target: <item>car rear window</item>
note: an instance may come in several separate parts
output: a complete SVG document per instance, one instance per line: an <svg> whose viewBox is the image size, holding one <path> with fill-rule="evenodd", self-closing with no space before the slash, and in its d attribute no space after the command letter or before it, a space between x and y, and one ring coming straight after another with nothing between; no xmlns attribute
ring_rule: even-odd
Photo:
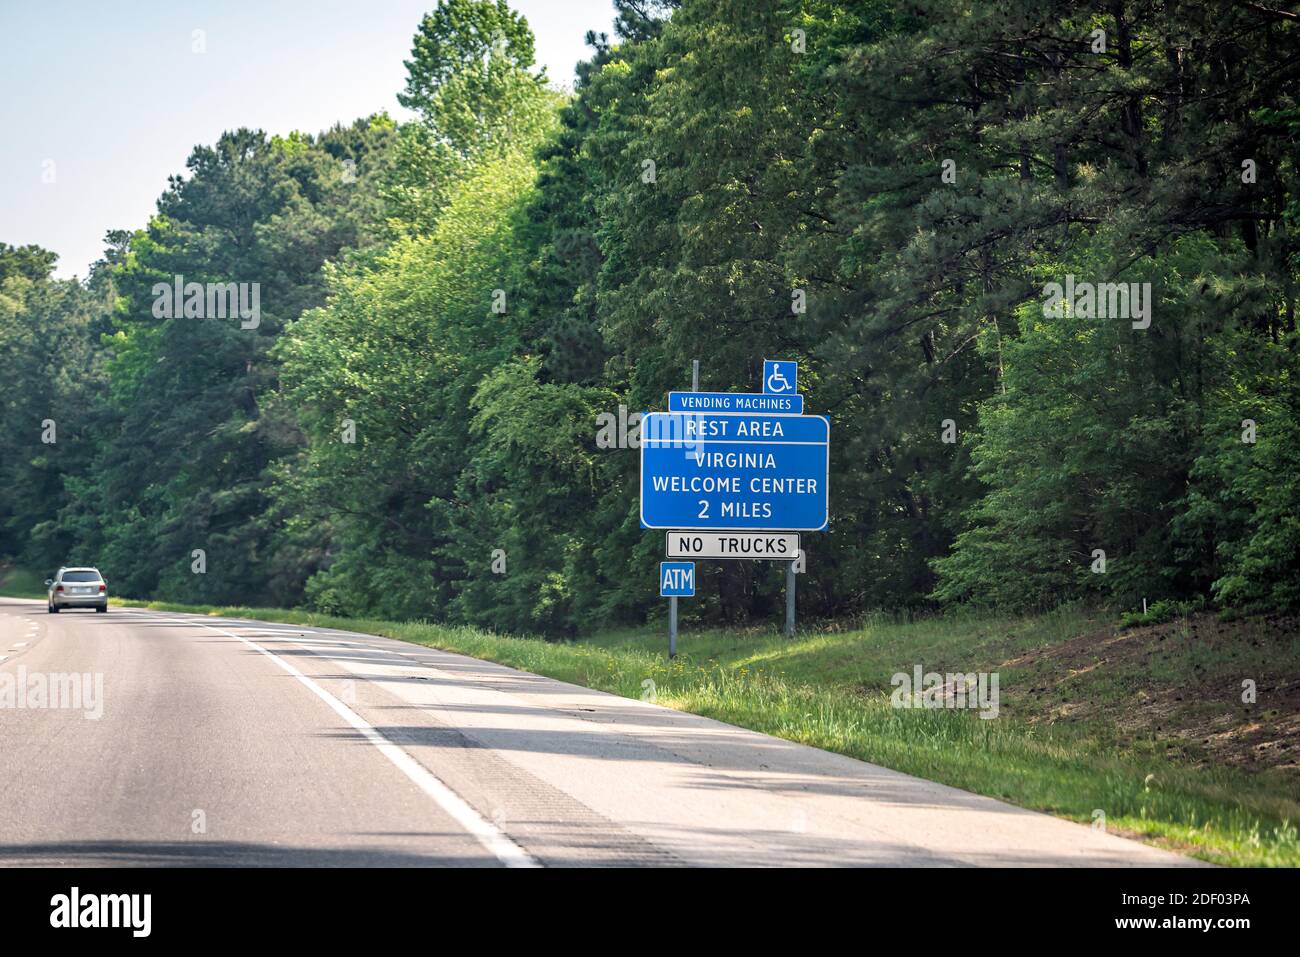
<svg viewBox="0 0 1300 957"><path fill-rule="evenodd" d="M68 571L63 573L62 582L97 582L101 580L99 573L94 571Z"/></svg>

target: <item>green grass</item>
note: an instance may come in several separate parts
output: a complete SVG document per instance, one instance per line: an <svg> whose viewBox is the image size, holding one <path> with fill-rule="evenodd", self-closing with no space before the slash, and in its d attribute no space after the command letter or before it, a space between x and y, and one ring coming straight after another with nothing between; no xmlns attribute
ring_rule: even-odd
<svg viewBox="0 0 1300 957"><path fill-rule="evenodd" d="M39 574L25 569L5 567L0 567L0 596L7 597L34 598L45 599L47 595L44 580Z"/></svg>
<svg viewBox="0 0 1300 957"><path fill-rule="evenodd" d="M1221 864L1269 866L1300 865L1300 809L1293 781L1274 773L1249 774L1226 767L1196 767L1173 759L1145 741L1123 743L1100 722L1076 724L1043 721L1041 713L1009 714L1008 703L1031 698L1027 691L1043 680L1040 671L1006 664L1023 652L1052 647L1099 624L1077 609L1029 618L953 616L908 622L878 617L854 629L802 634L791 640L760 629L684 631L677 660L667 661L662 629L615 630L580 642L558 643L424 623L337 618L302 611L129 602L151 608L286 622L376 634L485 659L627 697L646 697L652 689L658 703L865 760L1086 824L1101 810L1109 829ZM958 710L906 710L890 707L889 676L918 663L933 671L1000 670L1004 714L992 721Z"/></svg>
<svg viewBox="0 0 1300 957"><path fill-rule="evenodd" d="M1121 624L1126 627L1130 627L1167 622L1193 613L1199 610L1204 606L1204 602L1180 602L1164 600L1154 602L1146 612L1132 611L1121 616Z"/></svg>

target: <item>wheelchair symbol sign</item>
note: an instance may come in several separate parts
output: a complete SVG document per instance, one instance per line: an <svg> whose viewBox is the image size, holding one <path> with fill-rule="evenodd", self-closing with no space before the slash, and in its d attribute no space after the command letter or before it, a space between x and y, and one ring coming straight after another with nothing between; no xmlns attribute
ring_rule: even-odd
<svg viewBox="0 0 1300 957"><path fill-rule="evenodd" d="M768 395L797 394L797 362L793 361L773 360L764 360L763 379L763 392Z"/></svg>

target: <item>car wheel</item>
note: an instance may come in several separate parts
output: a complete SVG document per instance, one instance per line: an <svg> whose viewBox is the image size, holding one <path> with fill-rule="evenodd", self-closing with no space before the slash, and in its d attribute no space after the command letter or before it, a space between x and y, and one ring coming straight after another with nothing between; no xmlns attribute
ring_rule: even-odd
<svg viewBox="0 0 1300 957"><path fill-rule="evenodd" d="M49 613L53 614L57 614L59 611L58 605L51 603L49 607Z"/></svg>
<svg viewBox="0 0 1300 957"><path fill-rule="evenodd" d="M96 606L96 613L106 613L108 609L106 604L102 606Z"/></svg>

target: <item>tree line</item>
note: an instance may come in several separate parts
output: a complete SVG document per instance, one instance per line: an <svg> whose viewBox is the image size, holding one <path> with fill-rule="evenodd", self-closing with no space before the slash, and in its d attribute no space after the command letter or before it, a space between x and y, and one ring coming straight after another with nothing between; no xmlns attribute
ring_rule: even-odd
<svg viewBox="0 0 1300 957"><path fill-rule="evenodd" d="M1300 606L1300 406L1296 328L1300 45L1295 14L1266 3L1012 1L972 7L949 0L617 0L614 35L592 34L572 91L557 89L537 66L529 24L502 0L444 0L418 24L400 101L413 118L400 124L382 113L315 135L237 130L195 150L142 229L113 231L86 280L52 280L53 254L30 246L0 246L0 349L5 377L0 444L0 558L38 568L97 563L120 593L198 602L287 605L559 635L654 615L662 536L639 528L636 448L596 441L603 420L662 407L700 358L702 389L753 392L764 356L797 359L808 409L832 419L831 527L807 536L801 608L820 617L970 603L1028 610L1075 599L1131 608L1145 599L1259 609ZM705 563L692 613L726 622L774 614L782 593L780 570L758 562ZM259 284L259 322L156 315L157 288L183 282Z"/></svg>

